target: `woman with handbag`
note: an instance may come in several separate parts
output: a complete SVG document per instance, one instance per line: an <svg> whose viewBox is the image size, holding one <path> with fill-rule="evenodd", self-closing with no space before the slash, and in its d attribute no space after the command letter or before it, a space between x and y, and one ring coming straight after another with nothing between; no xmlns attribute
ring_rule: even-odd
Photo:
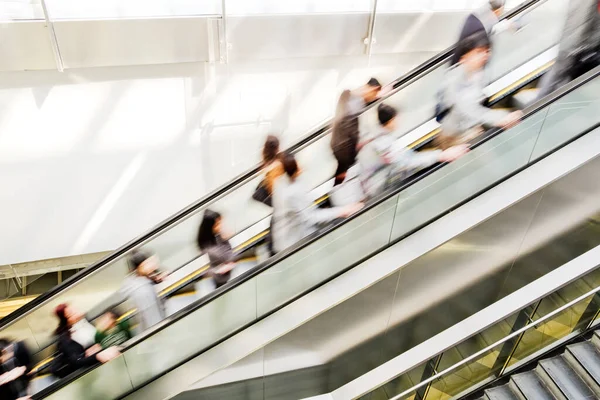
<svg viewBox="0 0 600 400"><path fill-rule="evenodd" d="M273 186L276 179L281 176L284 172L279 153L280 145L279 139L273 135L269 135L266 139L262 154L262 168L264 172L264 177L256 188L252 197L253 199L266 205L272 208L272 202ZM269 235L267 239L267 244L270 255L274 255L273 236ZM270 230L272 233L273 220L273 216L272 214L270 224Z"/></svg>
<svg viewBox="0 0 600 400"><path fill-rule="evenodd" d="M228 282L231 276L231 272L235 265L235 258L232 247L227 238L222 234L221 225L222 218L219 213L211 210L205 210L203 219L198 231L197 242L199 248L208 255L210 263L209 272L208 272L214 283L215 289Z"/></svg>

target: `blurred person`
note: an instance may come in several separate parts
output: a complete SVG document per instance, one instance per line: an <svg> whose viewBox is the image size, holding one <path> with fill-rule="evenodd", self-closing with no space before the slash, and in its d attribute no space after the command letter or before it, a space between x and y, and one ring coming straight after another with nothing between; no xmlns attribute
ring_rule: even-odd
<svg viewBox="0 0 600 400"><path fill-rule="evenodd" d="M379 97L382 87L377 79L371 78L365 85L355 91L345 90L340 96L336 109L332 130L331 147L338 164L335 174L334 186L341 184L345 179L347 171L355 163L357 154L362 144L360 134L359 115L366 106L374 101Z"/></svg>
<svg viewBox="0 0 600 400"><path fill-rule="evenodd" d="M597 66L600 59L600 0L570 0L565 23L559 44L559 51L553 67L541 78L538 98L544 97L565 84Z"/></svg>
<svg viewBox="0 0 600 400"><path fill-rule="evenodd" d="M361 150L358 156L360 168L359 178L365 193L368 197L373 197L383 192L392 182L403 180L418 170L432 165L438 162L451 162L467 153L469 146L461 145L451 147L444 151L440 150L416 152L409 148L395 146L396 139L393 134L397 127L398 113L396 109L386 104L381 104L378 108L378 118L381 127L372 138Z"/></svg>
<svg viewBox="0 0 600 400"><path fill-rule="evenodd" d="M469 142L481 135L485 130L493 127L508 128L518 123L523 114L519 111L509 113L502 110L496 110L483 106L485 99L483 70L489 58L490 44L486 34L479 32L466 38L458 45L462 54L459 63L449 69L446 74L440 94L441 98L437 107L441 124L441 131L436 138L436 144L444 150L456 145Z"/></svg>
<svg viewBox="0 0 600 400"><path fill-rule="evenodd" d="M97 351L98 346L93 346L87 350L84 346L74 339L72 335L75 324L83 319L83 315L73 307L67 304L61 304L55 308L55 314L59 321L58 328L54 331L57 338L57 354L52 362L51 369L52 373L59 378L63 378L81 368L89 367L99 363L105 363L119 356L121 352L115 347L111 347L105 350Z"/></svg>
<svg viewBox="0 0 600 400"><path fill-rule="evenodd" d="M263 148L261 169L263 170L264 174L263 180L259 184L253 195L253 199L262 203L272 208L272 199L271 201L273 183L277 177L283 174L283 169L279 157L279 153L280 143L278 138L273 135L269 135L266 140Z"/></svg>
<svg viewBox="0 0 600 400"><path fill-rule="evenodd" d="M208 255L210 263L209 274L217 288L228 282L231 276L231 272L235 265L235 258L231 244L222 232L222 218L219 213L211 210L205 210L203 218L197 236L197 243L199 248Z"/></svg>
<svg viewBox="0 0 600 400"><path fill-rule="evenodd" d="M0 339L0 399L18 399L27 396L30 379L30 373L33 366L31 354L25 343L21 341L11 341L7 339Z"/></svg>
<svg viewBox="0 0 600 400"><path fill-rule="evenodd" d="M163 300L159 298L159 296L155 288L155 284L163 280L165 276L164 274L158 274L159 268L159 260L157 256L148 253L144 251L139 250L134 252L130 255L129 262L130 273L125 279L120 289L120 293L126 298L132 301L136 308L141 330L145 330L154 325L162 321L166 316Z"/></svg>
<svg viewBox="0 0 600 400"><path fill-rule="evenodd" d="M285 174L276 180L273 191L274 220L273 229L275 249L278 252L282 251L316 230L318 224L323 223L350 216L362 208L363 204L357 203L342 207L326 208L318 208L313 204L308 191L301 179L301 171L293 155L289 154L284 154L281 159Z"/></svg>
<svg viewBox="0 0 600 400"><path fill-rule="evenodd" d="M473 34L480 33L484 34L490 43L492 34L500 33L508 28L512 24L508 20L500 21L500 18L504 11L505 0L484 0L484 4L471 13L466 19L459 36L458 44ZM460 46L457 46L449 64L454 65L459 62L462 55Z"/></svg>
<svg viewBox="0 0 600 400"><path fill-rule="evenodd" d="M123 344L128 340L132 338L132 335L130 329L129 322L125 320L118 321L118 314L113 310L108 310L100 317L97 323L97 328L95 336L95 342L105 349L115 346L119 346Z"/></svg>
<svg viewBox="0 0 600 400"><path fill-rule="evenodd" d="M273 135L269 135L265 142L262 153L262 163L261 167L264 173L264 177L263 178L257 187L253 195L253 199L267 205L268 207L272 207L272 197L273 185L276 179L284 173L280 158L279 160L280 144L279 139ZM267 241L267 246L269 251L269 255L274 255L272 234L269 234ZM273 219L271 216L270 225L270 232L272 232Z"/></svg>

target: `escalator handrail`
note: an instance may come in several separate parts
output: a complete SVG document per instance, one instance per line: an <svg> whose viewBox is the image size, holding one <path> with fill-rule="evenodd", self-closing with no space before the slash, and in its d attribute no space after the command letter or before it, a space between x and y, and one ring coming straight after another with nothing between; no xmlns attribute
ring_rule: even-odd
<svg viewBox="0 0 600 400"><path fill-rule="evenodd" d="M163 231L167 230L190 216L196 211L232 191L255 177L261 172L260 164L235 178L231 181L171 216L140 236L130 241L105 257L79 272L48 291L37 297L30 302L0 319L0 329L23 317L52 299L56 295L95 272L124 256L130 251L142 245ZM418 66L391 84L393 89L380 99L366 107L361 114L392 96L404 87L423 75L431 72L445 63L454 51L456 46L452 46L431 59ZM326 135L329 131L331 121L328 121L287 149L287 151L295 153ZM537 4L547 0L530 0L504 15L502 19L508 19L526 11Z"/></svg>
<svg viewBox="0 0 600 400"><path fill-rule="evenodd" d="M304 239L249 271L232 280L204 297L174 313L158 324L128 341L123 348L124 353L136 345L196 311L216 299L275 265L343 225L355 219L409 187L442 168L449 163L439 163L432 168L410 180L396 189L383 194L366 205L360 212L334 224L323 230ZM412 230L395 239L382 248L377 250L379 252L397 243L408 236L430 224L449 212L460 207L476 197L519 173L526 168L560 149L589 132L599 127L600 124L596 124L556 148L527 163L498 181L461 201L442 214L434 217ZM523 120L528 118L547 107L552 103L600 76L600 66L536 102L525 109ZM34 395L32 399L41 399L67 385L98 366L96 366L76 372ZM257 318L252 323L265 318L306 294L314 290L365 260L360 260L337 274L315 285L304 292L288 300L283 304ZM236 333L235 332L210 345L199 353L193 355L158 375L162 376L209 349ZM470 147L477 148L505 131L504 129L498 129Z"/></svg>

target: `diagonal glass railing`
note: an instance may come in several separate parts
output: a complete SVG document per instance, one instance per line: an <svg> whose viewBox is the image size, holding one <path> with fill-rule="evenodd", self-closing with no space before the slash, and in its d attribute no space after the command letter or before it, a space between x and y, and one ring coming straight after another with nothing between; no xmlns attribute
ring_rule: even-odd
<svg viewBox="0 0 600 400"><path fill-rule="evenodd" d="M148 247L160 257L164 268L169 271L176 271L197 261L201 255L193 242L202 212L209 207L224 210L245 210L235 222L235 232L243 232L248 228L264 222L270 211L248 200L259 180L259 169L255 168L185 209L141 236L61 284L0 321L0 328L4 335L25 339L34 351L42 349L52 341L52 309L59 303L72 302L85 312L117 290L127 273L126 254L136 248ZM537 36L537 27L545 25L549 19L559 21L562 17L557 11L562 0L531 0L512 12L508 17L512 17L527 13L529 26L517 35L498 39L498 66L492 65L493 76L505 74L531 60L531 56L544 53L555 44L560 31ZM436 92L442 79L443 65L453 49L449 49L392 84L394 88L383 100L395 105L405 102L403 125L399 130L401 134L432 120ZM296 143L290 150L296 154L300 162L304 166L307 183L316 186L330 179L334 167L329 148L329 126L325 125Z"/></svg>
<svg viewBox="0 0 600 400"><path fill-rule="evenodd" d="M600 307L600 270L598 266L599 247L595 247L548 274L427 340L389 361L319 399L437 399L462 398L498 379L524 367L546 352L578 337L598 324Z"/></svg>
<svg viewBox="0 0 600 400"><path fill-rule="evenodd" d="M329 394L330 399L365 399L399 400L418 399L424 400L462 398L471 394L485 386L526 366L550 351L578 338L598 325L600 321L600 272L598 264L600 248L596 247L549 274L452 327L345 386ZM364 390L368 385L377 382L370 390Z"/></svg>
<svg viewBox="0 0 600 400"><path fill-rule="evenodd" d="M343 273L374 254L392 245L484 192L600 126L600 116L597 112L600 102L600 67L526 109L524 121L516 127L504 132L496 131L480 140L469 154L451 164L441 164L413 178L370 202L362 212L314 234L173 315L163 322L128 342L122 356L100 367L78 372L40 392L35 398L55 397L68 399L94 382L103 382L102 376L111 375L111 387L94 385L98 398L118 398L177 368L193 358Z"/></svg>

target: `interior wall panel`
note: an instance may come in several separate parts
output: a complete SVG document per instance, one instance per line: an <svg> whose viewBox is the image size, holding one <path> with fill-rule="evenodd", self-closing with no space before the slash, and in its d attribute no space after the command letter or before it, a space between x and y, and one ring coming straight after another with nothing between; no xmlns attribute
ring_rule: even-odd
<svg viewBox="0 0 600 400"><path fill-rule="evenodd" d="M184 18L127 19L113 20L92 20L56 21L54 25L65 68L79 68L105 66L160 64L175 63L200 62L209 60L208 31L210 20L204 17Z"/></svg>
<svg viewBox="0 0 600 400"><path fill-rule="evenodd" d="M0 25L0 71L15 71L52 69L56 68L49 35L44 21L24 21L22 22L5 22Z"/></svg>
<svg viewBox="0 0 600 400"><path fill-rule="evenodd" d="M288 15L232 16L228 17L228 40L231 44L229 55L229 61L292 57L348 56L364 54L365 45L363 41L368 32L369 14L325 14L323 15Z"/></svg>

